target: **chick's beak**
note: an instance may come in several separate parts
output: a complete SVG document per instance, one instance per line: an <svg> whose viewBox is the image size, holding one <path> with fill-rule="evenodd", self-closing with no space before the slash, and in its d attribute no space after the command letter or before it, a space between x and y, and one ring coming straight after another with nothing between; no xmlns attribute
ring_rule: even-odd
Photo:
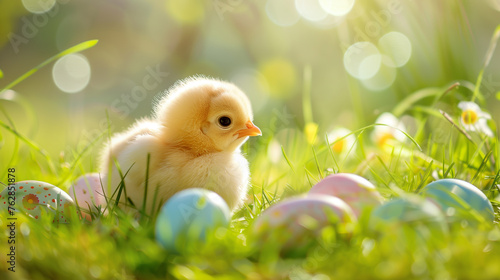
<svg viewBox="0 0 500 280"><path fill-rule="evenodd" d="M245 124L247 128L245 129L238 130L234 135L238 135L238 138L240 138L248 136L260 136L262 135L261 130L250 121L249 121Z"/></svg>

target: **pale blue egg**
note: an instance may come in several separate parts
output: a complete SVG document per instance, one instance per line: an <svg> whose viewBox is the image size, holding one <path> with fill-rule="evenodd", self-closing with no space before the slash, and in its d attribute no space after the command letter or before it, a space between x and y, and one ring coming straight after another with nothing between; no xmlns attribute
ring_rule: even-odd
<svg viewBox="0 0 500 280"><path fill-rule="evenodd" d="M430 238L438 237L442 238L447 236L449 230L444 215L440 209L431 202L418 196L409 195L403 198L398 198L390 201L374 209L370 217L369 223L370 229L380 235L391 235L396 238ZM409 234L414 236L409 237Z"/></svg>
<svg viewBox="0 0 500 280"><path fill-rule="evenodd" d="M178 252L190 245L200 241L206 240L207 234L212 233L219 227L227 227L231 218L230 211L225 201L216 193L208 190L196 188L182 190L170 198L162 207L156 221L155 233L157 241L166 249L174 252Z"/></svg>
<svg viewBox="0 0 500 280"><path fill-rule="evenodd" d="M456 179L443 179L432 182L422 189L421 194L435 203L441 208L451 222L463 219L493 222L494 218L494 211L490 202L483 192L473 185L465 181Z"/></svg>

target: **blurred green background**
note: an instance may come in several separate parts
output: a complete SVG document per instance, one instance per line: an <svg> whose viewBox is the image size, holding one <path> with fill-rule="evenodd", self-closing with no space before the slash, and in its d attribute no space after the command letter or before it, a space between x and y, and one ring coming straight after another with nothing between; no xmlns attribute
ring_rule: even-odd
<svg viewBox="0 0 500 280"><path fill-rule="evenodd" d="M373 122L380 113L389 111L405 97L417 90L428 87L444 87L458 80L466 80L474 83L482 66L493 31L500 22L500 0L470 1L445 0L441 1L391 0L387 1L271 0L174 0L154 1L110 0L106 1L32 0L13 1L1 0L0 5L0 68L5 74L0 84L4 86L41 62L63 50L86 40L98 39L99 43L91 49L66 57L46 67L13 88L25 104L0 100L0 104L13 120L17 129L55 157L71 158L73 151L82 149L110 126L113 132L121 131L137 119L149 115L155 99L176 81L192 75L202 74L234 82L244 90L252 101L256 124L274 134L287 127L304 126L303 109L304 71L310 68L311 82L312 121L319 124L319 136L336 126L342 126L353 130ZM486 106L497 123L500 118L499 102L496 93L500 88L500 52L496 52L486 70L481 88ZM0 150L0 168L4 169L12 153L14 137L4 133L4 144ZM95 169L97 153L93 153L87 163L90 169ZM7 121L6 114L0 114L0 120Z"/></svg>

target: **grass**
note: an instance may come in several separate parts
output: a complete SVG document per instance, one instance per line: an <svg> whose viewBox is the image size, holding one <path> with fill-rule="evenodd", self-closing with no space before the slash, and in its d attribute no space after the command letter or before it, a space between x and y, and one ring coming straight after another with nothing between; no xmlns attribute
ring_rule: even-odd
<svg viewBox="0 0 500 280"><path fill-rule="evenodd" d="M500 191L500 150L497 133L491 138L472 132L463 131L457 120L460 113L457 103L464 100L481 100L480 83L483 70L488 64L499 33L497 29L477 84L455 81L440 88L426 88L409 95L394 108L393 112L397 117L410 116L414 126L411 132L404 132L407 140L392 146L376 146L369 136L380 124L368 125L353 131L357 145L340 154L333 152L327 139L318 133L313 118L310 101L311 69L304 70L304 127L276 125L279 116L275 115L259 125L273 132L248 142L243 148L249 160L252 176L252 185L245 207L235 214L229 228L219 230L204 244L191 244L182 255L172 254L161 248L154 239L154 216L145 214L138 218L120 210L116 201L127 192L123 185L109 200L111 208L99 210L90 223L75 216L70 224L52 224L49 217L38 222L18 214L16 273L7 272L6 253L9 246L3 237L0 242L0 279L281 279L455 279L494 279L500 277L500 234L497 197ZM287 197L301 194L327 175L340 172L356 173L370 180L387 200L417 192L428 183L439 178L459 178L473 183L485 193L494 205L496 220L494 224L461 222L451 225L449 233L441 236L421 225L393 229L381 234L371 232L367 217L361 219L350 237L342 236L332 227L325 228L312 246L302 256L293 256L280 253L280 245L287 241L264 242L252 234L252 223L268 207ZM35 143L16 129L14 121L2 110L7 121L0 123L6 135L0 134L0 139L12 137L15 143L12 157L0 163L2 178L5 182L7 167L17 166L18 177L47 181L67 190L71 182L81 174L93 172L81 162L92 153L96 153L111 131L107 132L83 149L61 159L53 158ZM70 52L81 51L97 43L93 41L79 45L53 57L7 86L5 90L20 82L54 59ZM282 157L273 162L270 158L268 148L277 141L280 145ZM2 236L7 238L6 219L3 215L0 221ZM154 185L145 190L146 195L154 195ZM0 98L7 99L4 90ZM126 176L128 170L122 170L122 176ZM108 215L101 214L107 209Z"/></svg>

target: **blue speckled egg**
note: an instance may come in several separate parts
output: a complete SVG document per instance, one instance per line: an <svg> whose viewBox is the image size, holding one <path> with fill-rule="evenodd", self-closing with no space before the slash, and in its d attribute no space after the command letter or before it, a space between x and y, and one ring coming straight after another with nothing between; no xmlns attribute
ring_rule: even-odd
<svg viewBox="0 0 500 280"><path fill-rule="evenodd" d="M207 234L213 232L219 227L227 227L231 218L230 211L226 203L217 193L205 189L194 188L181 191L170 198L162 207L156 221L155 233L157 241L166 249L175 252L179 252L190 244L206 240Z"/></svg>
<svg viewBox="0 0 500 280"><path fill-rule="evenodd" d="M494 211L490 202L483 192L473 185L465 181L456 179L443 179L432 182L422 189L421 194L439 206L446 215L449 221L452 222L463 219L493 222L494 218Z"/></svg>

